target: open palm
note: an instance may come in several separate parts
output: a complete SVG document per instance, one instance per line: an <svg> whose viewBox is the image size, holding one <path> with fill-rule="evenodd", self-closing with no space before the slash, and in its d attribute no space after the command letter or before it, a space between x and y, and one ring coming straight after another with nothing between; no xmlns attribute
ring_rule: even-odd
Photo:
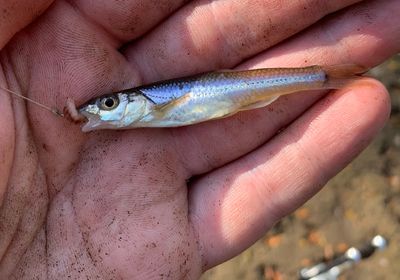
<svg viewBox="0 0 400 280"><path fill-rule="evenodd" d="M204 270L232 257L250 245L280 218L302 204L364 148L385 122L389 109L387 92L378 82L367 79L330 95L303 93L280 99L270 107L242 113L230 118L189 127L170 129L140 129L125 131L101 131L83 134L79 126L4 94L0 94L0 153L1 157L0 182L0 279L79 279L158 279L197 278ZM153 81L218 69L238 67L243 69L265 67L349 63L374 66L397 51L400 44L400 4L398 0L375 1L344 0L322 1L234 1L134 0L118 1L62 0L20 1L0 0L3 15L0 20L0 84L51 106L62 108L68 96L80 104L95 96ZM328 19L319 20L332 13Z"/></svg>

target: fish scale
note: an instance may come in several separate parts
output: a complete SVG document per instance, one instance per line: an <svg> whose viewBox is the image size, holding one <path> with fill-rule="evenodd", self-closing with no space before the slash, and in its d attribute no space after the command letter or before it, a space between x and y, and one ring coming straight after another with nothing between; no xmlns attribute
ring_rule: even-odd
<svg viewBox="0 0 400 280"><path fill-rule="evenodd" d="M276 100L279 96L307 90L338 89L358 78L366 69L356 65L337 65L335 66L312 66L300 68L271 68L242 71L221 71L202 74L184 78L173 79L142 86L93 99L79 108L79 113L88 119L88 123L83 127L84 131L100 129L127 129L141 127L175 127L189 125L215 119L226 117L240 111L263 107Z"/></svg>

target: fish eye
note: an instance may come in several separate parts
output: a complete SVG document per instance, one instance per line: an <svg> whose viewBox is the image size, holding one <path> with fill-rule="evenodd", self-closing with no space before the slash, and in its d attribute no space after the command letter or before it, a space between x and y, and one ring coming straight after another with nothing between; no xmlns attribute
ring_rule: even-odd
<svg viewBox="0 0 400 280"><path fill-rule="evenodd" d="M119 99L117 97L113 96L107 96L109 97L105 97L100 100L100 108L103 110L111 110L115 108L119 105Z"/></svg>

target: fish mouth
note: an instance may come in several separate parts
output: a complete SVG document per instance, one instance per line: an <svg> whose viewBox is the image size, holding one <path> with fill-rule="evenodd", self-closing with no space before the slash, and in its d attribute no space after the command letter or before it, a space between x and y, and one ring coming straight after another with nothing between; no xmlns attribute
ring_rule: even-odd
<svg viewBox="0 0 400 280"><path fill-rule="evenodd" d="M101 124L103 123L97 115L94 115L83 110L79 110L81 111L79 112L82 116L86 118L87 121L82 128L82 131L85 132L94 131L92 130L100 129Z"/></svg>
<svg viewBox="0 0 400 280"><path fill-rule="evenodd" d="M94 130L99 129L101 128L101 124L102 124L101 120L97 119L88 119L88 120L84 125L82 128L82 132L89 132Z"/></svg>
<svg viewBox="0 0 400 280"><path fill-rule="evenodd" d="M88 132L96 130L107 129L118 129L118 128L115 124L108 122L103 121L98 115L95 115L85 111L84 111L80 113L83 116L87 119L87 122L81 127L82 132Z"/></svg>

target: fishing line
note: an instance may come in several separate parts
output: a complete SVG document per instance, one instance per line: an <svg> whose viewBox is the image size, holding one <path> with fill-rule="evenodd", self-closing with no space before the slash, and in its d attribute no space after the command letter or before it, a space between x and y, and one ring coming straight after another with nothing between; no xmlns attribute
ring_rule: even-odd
<svg viewBox="0 0 400 280"><path fill-rule="evenodd" d="M51 112L56 115L60 117L64 117L64 114L57 109L49 107L34 100L17 93L4 87L0 86L0 90L1 88L2 90L12 94L20 98L30 102L46 110Z"/></svg>

